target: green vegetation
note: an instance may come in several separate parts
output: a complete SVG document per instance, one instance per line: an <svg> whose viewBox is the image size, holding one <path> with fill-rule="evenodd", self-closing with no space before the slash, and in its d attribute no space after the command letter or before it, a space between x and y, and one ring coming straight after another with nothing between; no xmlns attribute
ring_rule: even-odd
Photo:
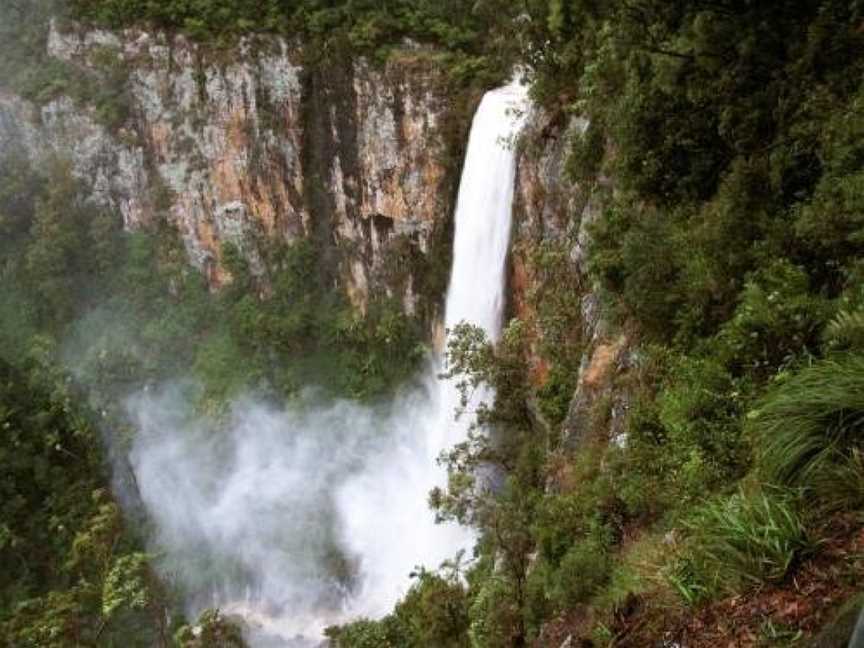
<svg viewBox="0 0 864 648"><path fill-rule="evenodd" d="M762 453L759 458L759 467L765 479L772 483L794 486L807 486L823 472L830 472L831 468L824 463L826 454L839 459L848 458L859 448L864 417L864 401L862 397L864 382L864 357L856 354L821 361L803 369L796 374L785 378L774 389L761 408L754 412L753 429L761 440Z"/></svg>
<svg viewBox="0 0 864 648"><path fill-rule="evenodd" d="M672 613L764 586L784 588L818 552L837 519L860 525L864 511L864 463L861 437L864 383L864 4L857 0L762 1L565 0L410 2L279 2L76 0L73 15L104 26L150 24L220 46L250 32L304 36L312 60L361 52L381 61L408 38L442 49L456 79L497 79L515 59L530 66L535 100L556 118L581 115L591 126L572 142L567 173L603 209L590 228L586 278L575 276L569 260L571 240L531 251L539 288L529 297L534 322L511 321L495 347L471 326L459 326L449 347L449 371L467 394L483 383L495 389L495 402L479 409L471 436L440 459L450 470L450 484L429 497L439 517L475 524L481 536L473 561L422 574L391 615L328 631L339 648L375 646L500 647L543 644L548 627L579 610L583 635L614 642L613 627L633 596ZM303 243L265 251L266 277L255 276L235 247L221 250L234 282L212 295L169 230L124 234L112 217L82 204L77 186L60 161L42 176L11 160L0 174L0 356L22 362L22 349L57 358L52 340L71 340L61 351L81 369L79 381L108 399L145 381L192 372L202 385L200 409L217 415L230 395L251 388L283 399L311 380L342 394L371 398L405 378L417 356L418 329L389 299L376 298L361 318L320 281L321 250ZM76 564L59 534L44 538L51 512L33 529L12 509L0 536L0 551L20 541L52 548L44 563L14 569L0 597L9 627L27 645L32 632L62 633L73 616L82 644L118 614L144 615L158 598L147 592L146 560L130 541L127 553ZM615 387L628 395L618 421L625 434L611 442L609 397L599 397L579 439L567 438L567 414L585 346L578 298L589 285L598 289L605 319L625 333L634 349L626 377ZM13 459L74 501L67 508L90 507L63 524L96 538L106 500L85 504L96 483L66 484L44 455L57 459L47 436ZM23 73L12 58L0 70L30 97L43 100L69 90L60 68ZM107 123L123 121L122 95L98 100ZM542 385L533 384L528 357L534 351L549 365ZM45 4L1 9L27 13L44 26ZM8 32L0 32L14 43L39 42L35 31ZM8 507L52 500L11 493ZM213 637L234 641L215 614ZM765 637L798 633L768 622ZM33 600L12 618L11 604ZM99 571L84 583L76 569ZM494 489L477 474L493 474Z"/></svg>
<svg viewBox="0 0 864 648"><path fill-rule="evenodd" d="M469 648L467 641L468 617L466 592L459 578L458 565L450 565L440 575L421 570L415 576L415 581L408 593L391 614L381 621L362 619L344 626L329 628L326 633L336 648L348 647L377 648L410 646L418 648Z"/></svg>
<svg viewBox="0 0 864 648"><path fill-rule="evenodd" d="M201 615L196 624L197 632L190 626L183 626L176 633L174 637L176 645L180 648L245 648L246 645L238 628L223 617L218 611L206 610Z"/></svg>
<svg viewBox="0 0 864 648"><path fill-rule="evenodd" d="M0 483L0 558L5 566L0 581L0 634L9 645L35 648L104 645L148 646L159 642L167 633L165 611L170 602L150 569L147 556L141 553L138 540L124 524L119 507L107 493L109 478L102 462L98 432L90 422L92 414L80 406L81 396L71 389L65 376L35 356L16 368L0 359L0 462L3 477Z"/></svg>
<svg viewBox="0 0 864 648"><path fill-rule="evenodd" d="M795 503L788 495L765 491L753 495L740 491L727 498L707 502L696 510L688 522L687 529L691 532L690 545L676 571L671 577L682 596L691 603L702 596L716 595L726 590L737 591L746 583L781 582L801 559L813 551L815 546L808 536L807 530L795 507Z"/></svg>
<svg viewBox="0 0 864 648"><path fill-rule="evenodd" d="M148 381L185 376L199 379L203 388L201 407L214 411L241 390L255 389L284 398L295 394L301 386L318 383L335 393L368 399L382 393L409 375L422 356L419 323L406 318L393 300L373 297L366 316L358 315L340 294L330 292L320 280L318 252L307 242L273 248L265 262L272 271L267 277L255 277L236 249L229 245L222 252L233 282L218 294L211 294L203 276L187 264L186 255L175 233L165 226L160 231L125 233L114 217L82 203L80 188L65 164L57 160L42 177L23 160L10 159L0 171L0 226L4 234L0 249L4 317L0 327L0 352L13 361L40 334L64 344L61 350L79 371L78 379L108 400Z"/></svg>
<svg viewBox="0 0 864 648"><path fill-rule="evenodd" d="M130 103L127 90L128 71L116 52L107 46L94 49L89 61L90 68L86 69L49 56L47 42L49 23L53 18L61 24L66 17L65 6L60 0L32 0L28 2L8 2L0 7L0 85L39 105L61 97L69 97L80 106L92 107L92 117L99 123L116 132L130 116Z"/></svg>
<svg viewBox="0 0 864 648"><path fill-rule="evenodd" d="M318 386L329 394L369 400L381 396L412 373L424 355L418 322L405 316L396 301L372 296L366 316L321 282L318 251L305 241L269 250L266 262L271 271L265 276L254 277L235 248L222 251L234 281L218 292L211 292L203 275L189 265L177 235L167 227L133 233L124 232L117 218L88 204L67 163L55 159L44 171L31 168L24 158L9 157L0 167L0 462L1 474L0 553L5 569L0 581L0 634L14 646L31 647L169 645L175 629L167 627L166 614L181 622L173 591L154 577L136 535L146 529L127 529L118 506L107 494L109 483L100 436L84 403L93 404L114 447L128 442L121 402L135 391L164 380L190 379L196 383L197 407L202 415L220 419L232 398L246 391L282 402L309 386ZM217 616L200 621L212 642L179 630L177 645L241 645L239 634Z"/></svg>
<svg viewBox="0 0 864 648"><path fill-rule="evenodd" d="M822 547L822 539L838 516L861 521L864 480L861 443L862 307L864 124L864 4L844 1L704 2L540 0L521 3L517 42L532 68L534 98L554 115L586 117L591 127L573 140L567 171L603 210L591 227L587 284L598 286L605 317L626 333L637 350L627 375L615 388L628 394L624 439L610 443L608 404L600 397L574 448L559 433L582 353L577 281L565 292L554 248L535 250L540 272L532 322L511 321L503 341L494 349L471 327L460 329L451 347L451 371L468 391L483 381L496 389L496 401L476 417L487 428L442 458L451 471L450 488L431 494L439 515L473 522L483 538L467 571L468 639L476 646L544 645L544 631L574 610L590 610L580 636L609 643L631 596L663 610L659 617L764 585L784 587ZM551 348L534 348L550 366L542 386L530 383L525 359L531 342L529 326L539 326ZM504 479L493 493L478 487L475 467L492 465ZM649 548L666 542L666 551L634 551L634 538ZM545 421L533 415L537 403Z"/></svg>
<svg viewBox="0 0 864 648"><path fill-rule="evenodd" d="M494 82L506 74L515 54L511 30L501 29L518 14L518 8L503 0L485 0L469 4L462 0L355 0L336 2L317 0L234 2L230 0L175 0L160 2L145 0L71 0L72 14L76 19L114 28L138 25L179 31L209 45L230 45L239 37L251 34L278 34L293 37L299 34L303 36L307 56L330 58L362 53L379 62L387 59L392 51L405 48L407 41L434 46L440 59L456 82L480 79L481 83Z"/></svg>

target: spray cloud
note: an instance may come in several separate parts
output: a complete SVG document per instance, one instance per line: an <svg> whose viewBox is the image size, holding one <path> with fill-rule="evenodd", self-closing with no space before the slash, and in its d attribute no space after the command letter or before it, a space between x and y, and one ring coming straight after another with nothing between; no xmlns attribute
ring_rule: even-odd
<svg viewBox="0 0 864 648"><path fill-rule="evenodd" d="M459 400L455 385L437 380L441 362L432 359L416 384L406 387L388 403L367 406L345 401L325 402L309 391L289 408L278 409L248 398L233 402L227 422L219 426L204 424L193 415L183 386L176 385L129 399L128 412L139 430L129 456L142 500L155 524L154 546L164 551L162 568L188 589L191 612L212 605L242 614L257 632L252 639L263 645L267 636L283 641L319 637L324 626L359 616L377 617L389 611L410 584L408 574L417 566L433 568L473 544L472 531L455 525L437 525L427 505L428 491L445 481L436 460L440 452L465 439L468 421L454 422L453 415ZM520 127L525 115L526 88L516 84L486 94L474 120L457 206L454 262L447 304L447 327L466 320L482 327L494 342L500 334L515 171L515 154L505 143Z"/></svg>

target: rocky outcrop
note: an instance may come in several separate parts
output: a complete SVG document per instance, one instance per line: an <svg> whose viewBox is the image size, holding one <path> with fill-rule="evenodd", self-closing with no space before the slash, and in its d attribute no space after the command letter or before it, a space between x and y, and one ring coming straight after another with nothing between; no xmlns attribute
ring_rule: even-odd
<svg viewBox="0 0 864 648"><path fill-rule="evenodd" d="M539 289L544 280L543 269L539 266L536 252L545 247L555 248L566 256L566 273L578 277L583 277L581 244L586 224L592 215L587 191L566 179L565 167L571 139L576 131L584 126L580 119L566 119L563 114L551 115L543 111L536 111L530 117L521 138L517 166L517 176L514 201L514 220L511 258L513 287L512 296L515 314L532 325L534 337L542 336L532 304L531 293Z"/></svg>
<svg viewBox="0 0 864 648"><path fill-rule="evenodd" d="M61 96L39 106L0 91L0 156L17 149L37 160L56 154L70 157L75 174L90 187L92 201L116 209L131 230L164 218L177 225L192 263L206 272L214 287L230 279L221 262L223 244L233 243L247 259L253 271L266 276L266 246L303 237L314 237L324 248L328 269L360 308L364 308L371 291L380 290L402 297L408 310L415 308L414 286L425 283L407 269L396 281L387 267L391 249L422 256L433 254L436 229L447 229L463 142L447 137L445 127L467 133L471 102L453 101L440 72L421 51L409 49L382 67L363 61L305 64L301 46L278 37L246 38L229 51L214 51L180 36L136 30L116 32L52 25L47 46L50 55L84 74L120 85L111 96L126 117L108 127L100 117L106 107Z"/></svg>
<svg viewBox="0 0 864 648"><path fill-rule="evenodd" d="M588 278L586 258L590 225L601 214L600 193L567 178L567 156L588 124L582 119L538 111L530 117L520 143L514 211L514 229L511 257L511 290L512 310L526 324L533 381L540 387L549 379L546 356L559 350L542 350L550 338L564 341L581 354L577 385L561 430L563 446L574 448L593 431L602 430L612 439L623 441L623 425L629 402L628 390L620 388L621 379L633 365L633 351L630 339L601 318L597 291ZM568 294L572 302L557 311L572 314L566 319L543 316L543 305L551 299L559 299Z"/></svg>

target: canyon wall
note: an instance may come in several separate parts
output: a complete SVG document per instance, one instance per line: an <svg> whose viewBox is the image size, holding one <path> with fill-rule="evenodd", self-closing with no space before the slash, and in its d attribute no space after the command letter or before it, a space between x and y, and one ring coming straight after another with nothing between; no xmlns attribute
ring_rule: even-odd
<svg viewBox="0 0 864 648"><path fill-rule="evenodd" d="M409 43L382 65L360 58L347 62L313 57L298 43L277 37L249 37L226 49L207 47L179 35L131 29L115 32L54 23L46 45L50 58L113 88L89 101L62 92L37 104L0 88L0 157L20 153L37 162L57 155L70 158L74 174L88 187L91 201L116 211L130 230L168 221L178 229L191 262L205 273L214 289L231 280L222 258L227 243L235 247L266 284L268 248L307 237L317 243L334 289L342 290L361 311L374 293L398 297L407 313L420 313L430 324L437 320L448 276L454 203L470 122L482 89L453 89L432 53ZM587 124L577 118L533 110L519 143L509 294L512 313L524 321L529 339L532 378L538 387L550 380L542 347L552 325L537 309L550 295L574 299L563 336L581 349L579 381L561 430L566 442L577 445L601 408L607 410L610 436L619 436L627 404L626 390L615 388L633 361L630 341L601 319L597 293L588 283L585 258L589 224L602 212L595 193L566 177L566 162L573 138Z"/></svg>
<svg viewBox="0 0 864 648"><path fill-rule="evenodd" d="M89 101L64 91L37 105L0 88L0 156L18 153L39 161L57 155L71 158L73 172L90 189L90 200L120 213L128 230L168 221L177 227L192 263L206 273L214 289L230 279L221 258L226 244L234 245L256 273L266 277L267 245L308 237L320 242L332 279L362 310L375 290L401 298L407 312L414 312L419 297L438 302L445 287L428 272L432 255L449 257L448 242L452 208L467 132L479 91L453 90L430 53L408 43L383 66L364 61L315 61L296 43L277 37L245 38L229 49L211 49L179 35L135 30L112 32L54 23L47 42L50 58L112 90Z"/></svg>
<svg viewBox="0 0 864 648"><path fill-rule="evenodd" d="M554 114L539 110L532 114L520 142L511 251L511 309L525 324L531 373L535 386L541 388L550 381L547 358L552 355L558 360L565 346L578 356L577 381L560 429L561 441L572 450L597 433L623 443L625 415L629 405L627 378L636 360L633 339L601 315L599 292L589 279L587 263L591 223L602 215L604 194L612 189L609 178L601 178L597 187L588 187L568 176L567 161L572 148L580 145L579 135L588 127L585 120L559 112Z"/></svg>

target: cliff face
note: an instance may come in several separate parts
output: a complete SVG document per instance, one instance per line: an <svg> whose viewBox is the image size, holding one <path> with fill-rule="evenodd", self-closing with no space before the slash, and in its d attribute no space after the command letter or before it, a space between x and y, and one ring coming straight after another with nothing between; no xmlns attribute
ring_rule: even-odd
<svg viewBox="0 0 864 648"><path fill-rule="evenodd" d="M124 117L108 127L100 117L105 105L84 105L63 95L39 106L0 90L0 157L18 149L35 160L58 154L71 158L75 174L92 190L92 201L119 211L130 230L165 218L178 227L192 263L206 272L214 288L229 279L221 261L223 243L235 244L255 273L266 274L266 245L310 236L321 243L334 278L361 309L373 290L401 296L408 312L416 308L416 286L430 283L413 271L434 251L436 234L446 231L472 105L468 93L454 101L440 73L421 51L408 50L380 68L363 61L305 65L303 48L278 37L246 39L229 51L211 51L178 35L131 30L116 33L53 25L48 40L49 55L116 88L112 96Z"/></svg>
<svg viewBox="0 0 864 648"><path fill-rule="evenodd" d="M273 243L309 238L318 242L333 281L362 310L374 292L397 296L410 314L418 310L432 320L446 285L452 215L464 148L479 92L453 93L428 54L408 47L382 67L358 58L347 64L311 62L299 44L275 37L246 38L230 50L212 50L178 35L132 30L113 32L52 25L47 45L50 56L88 75L117 86L112 95L123 116L107 125L98 101L88 105L63 94L39 106L0 89L0 157L19 150L37 161L57 154L71 158L75 174L90 188L92 202L117 210L130 230L167 219L181 232L191 263L205 271L214 288L231 279L222 263L222 245L232 243L249 262L252 271L266 277L266 250ZM589 192L567 178L565 168L572 137L586 126L582 120L536 111L530 118L519 148L510 284L512 312L526 323L531 349L532 377L538 386L549 381L546 345L566 344L581 351L580 378L563 427L566 440L576 444L599 404L609 410L612 436L619 434L627 396L614 385L632 361L629 341L600 320L596 293L588 283L585 262L588 226L601 210ZM551 321L543 315L543 302L564 295L575 301L557 310L577 313L568 322Z"/></svg>
<svg viewBox="0 0 864 648"><path fill-rule="evenodd" d="M634 346L628 337L601 317L598 293L588 277L587 254L591 225L602 213L602 191L592 191L567 177L567 158L576 136L588 126L584 120L537 111L531 117L521 140L517 168L511 260L511 301L513 311L526 325L533 382L541 388L550 380L547 358L554 353L557 361L565 348L577 356L578 378L561 427L562 440L567 447L576 447L591 434L599 432L611 439L622 439L624 416L629 404L626 377L634 362ZM555 303L550 317L543 311L550 302ZM562 320L559 313L572 313L571 317Z"/></svg>

